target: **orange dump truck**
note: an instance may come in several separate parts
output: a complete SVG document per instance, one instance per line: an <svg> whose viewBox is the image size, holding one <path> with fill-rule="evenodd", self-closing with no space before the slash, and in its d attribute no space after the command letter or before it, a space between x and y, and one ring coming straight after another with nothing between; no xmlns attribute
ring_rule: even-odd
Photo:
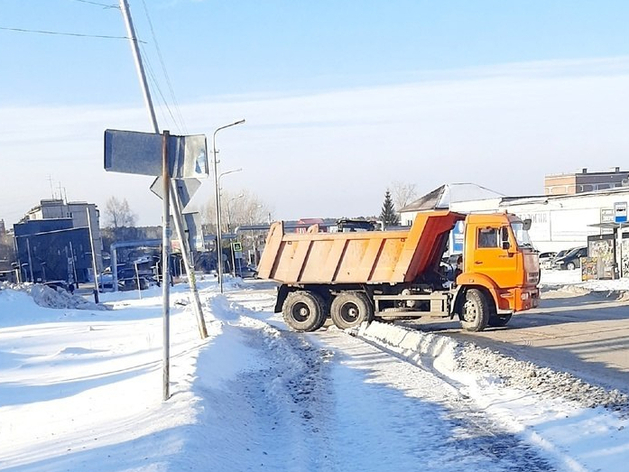
<svg viewBox="0 0 629 472"><path fill-rule="evenodd" d="M282 312L287 325L298 332L319 330L329 315L339 328L350 328L375 319L396 319L423 316L459 317L464 329L478 332L489 326L505 326L514 312L526 310L537 306L539 298L538 282L540 273L537 255L528 237L528 223L509 213L466 215L448 211L432 211L418 214L410 230L337 233L319 232L316 224L305 233L285 233L282 221L271 225L258 269L258 276L280 282L275 309ZM442 257L447 248L450 232L458 221L464 221L464 239L461 269L456 271L455 281L447 282L441 267Z"/></svg>

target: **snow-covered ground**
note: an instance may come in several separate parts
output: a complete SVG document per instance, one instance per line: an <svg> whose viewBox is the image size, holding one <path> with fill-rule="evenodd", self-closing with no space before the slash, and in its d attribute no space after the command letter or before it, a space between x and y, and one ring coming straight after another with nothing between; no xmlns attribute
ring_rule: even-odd
<svg viewBox="0 0 629 472"><path fill-rule="evenodd" d="M539 367L434 333L423 333L377 322L350 333L331 328L310 335L287 332L279 316L273 313L274 293L271 284L230 282L224 295L219 295L214 278L199 281L210 338L200 340L185 285L176 285L171 296L170 399L162 402L162 322L161 293L157 287L143 292L141 300L135 292L102 295L104 306L34 288L17 290L5 286L0 292L0 471L241 471L250 470L313 471L460 471L626 471L629 460L629 410L626 391L607 391L566 374ZM599 290L604 292L629 290L629 280L579 283L577 272L545 272L542 281L547 287L569 284L575 291Z"/></svg>

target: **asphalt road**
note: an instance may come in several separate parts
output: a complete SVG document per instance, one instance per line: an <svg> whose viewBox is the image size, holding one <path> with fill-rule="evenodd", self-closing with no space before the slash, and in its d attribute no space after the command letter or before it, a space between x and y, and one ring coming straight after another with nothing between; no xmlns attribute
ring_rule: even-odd
<svg viewBox="0 0 629 472"><path fill-rule="evenodd" d="M483 347L487 347L518 359L528 361L557 370L568 372L590 383L608 388L615 388L629 394L629 301L609 300L602 295L588 294L578 294L561 291L543 292L540 306L536 309L516 314L505 328L491 328L479 333L462 331L458 322L429 318L403 323L427 331L434 331L464 341L469 341Z"/></svg>

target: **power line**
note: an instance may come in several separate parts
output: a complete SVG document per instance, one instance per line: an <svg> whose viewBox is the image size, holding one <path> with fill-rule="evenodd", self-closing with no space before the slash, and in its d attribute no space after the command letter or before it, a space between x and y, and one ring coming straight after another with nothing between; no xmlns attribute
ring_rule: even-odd
<svg viewBox="0 0 629 472"><path fill-rule="evenodd" d="M182 123L178 123L178 121L171 110L158 82L157 77L153 69L147 53L142 45L142 53L143 61L146 67L146 71L149 78L157 91L160 98L175 126L180 130L186 130ZM160 107L159 112L163 113Z"/></svg>
<svg viewBox="0 0 629 472"><path fill-rule="evenodd" d="M105 9L119 9L119 6L114 4L105 4L97 2L95 2L87 0L74 0L74 1L87 4L99 6L103 7Z"/></svg>
<svg viewBox="0 0 629 472"><path fill-rule="evenodd" d="M0 27L0 30L27 33L43 34L54 35L69 36L78 37L97 38L102 39L120 39L127 40L130 38L123 36L97 35L66 32L50 31L44 30L24 29L20 28Z"/></svg>
<svg viewBox="0 0 629 472"><path fill-rule="evenodd" d="M187 133L185 122L177 101L163 58L161 52L149 13L145 0L142 0L142 2L156 50L169 92L177 117L179 120L181 128L183 128L184 133ZM177 120L168 106L165 99L162 95L165 104L174 122L177 123Z"/></svg>

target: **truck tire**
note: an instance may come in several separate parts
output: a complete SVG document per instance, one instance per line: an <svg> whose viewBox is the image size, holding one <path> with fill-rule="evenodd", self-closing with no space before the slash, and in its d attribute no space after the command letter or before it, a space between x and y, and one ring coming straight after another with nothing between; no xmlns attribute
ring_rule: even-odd
<svg viewBox="0 0 629 472"><path fill-rule="evenodd" d="M346 292L335 297L331 303L330 312L331 319L338 328L345 329L356 327L365 322L369 323L373 320L374 314L373 308L367 296L361 292Z"/></svg>
<svg viewBox="0 0 629 472"><path fill-rule="evenodd" d="M461 309L460 318L463 329L469 331L478 332L483 330L489 325L489 308L487 300L483 292L477 289L468 289L465 295L465 301Z"/></svg>
<svg viewBox="0 0 629 472"><path fill-rule="evenodd" d="M300 290L292 292L288 294L282 308L282 312L285 323L294 331L303 332L310 332L319 329L325 323L326 315L323 311L323 301L320 296L312 292Z"/></svg>

